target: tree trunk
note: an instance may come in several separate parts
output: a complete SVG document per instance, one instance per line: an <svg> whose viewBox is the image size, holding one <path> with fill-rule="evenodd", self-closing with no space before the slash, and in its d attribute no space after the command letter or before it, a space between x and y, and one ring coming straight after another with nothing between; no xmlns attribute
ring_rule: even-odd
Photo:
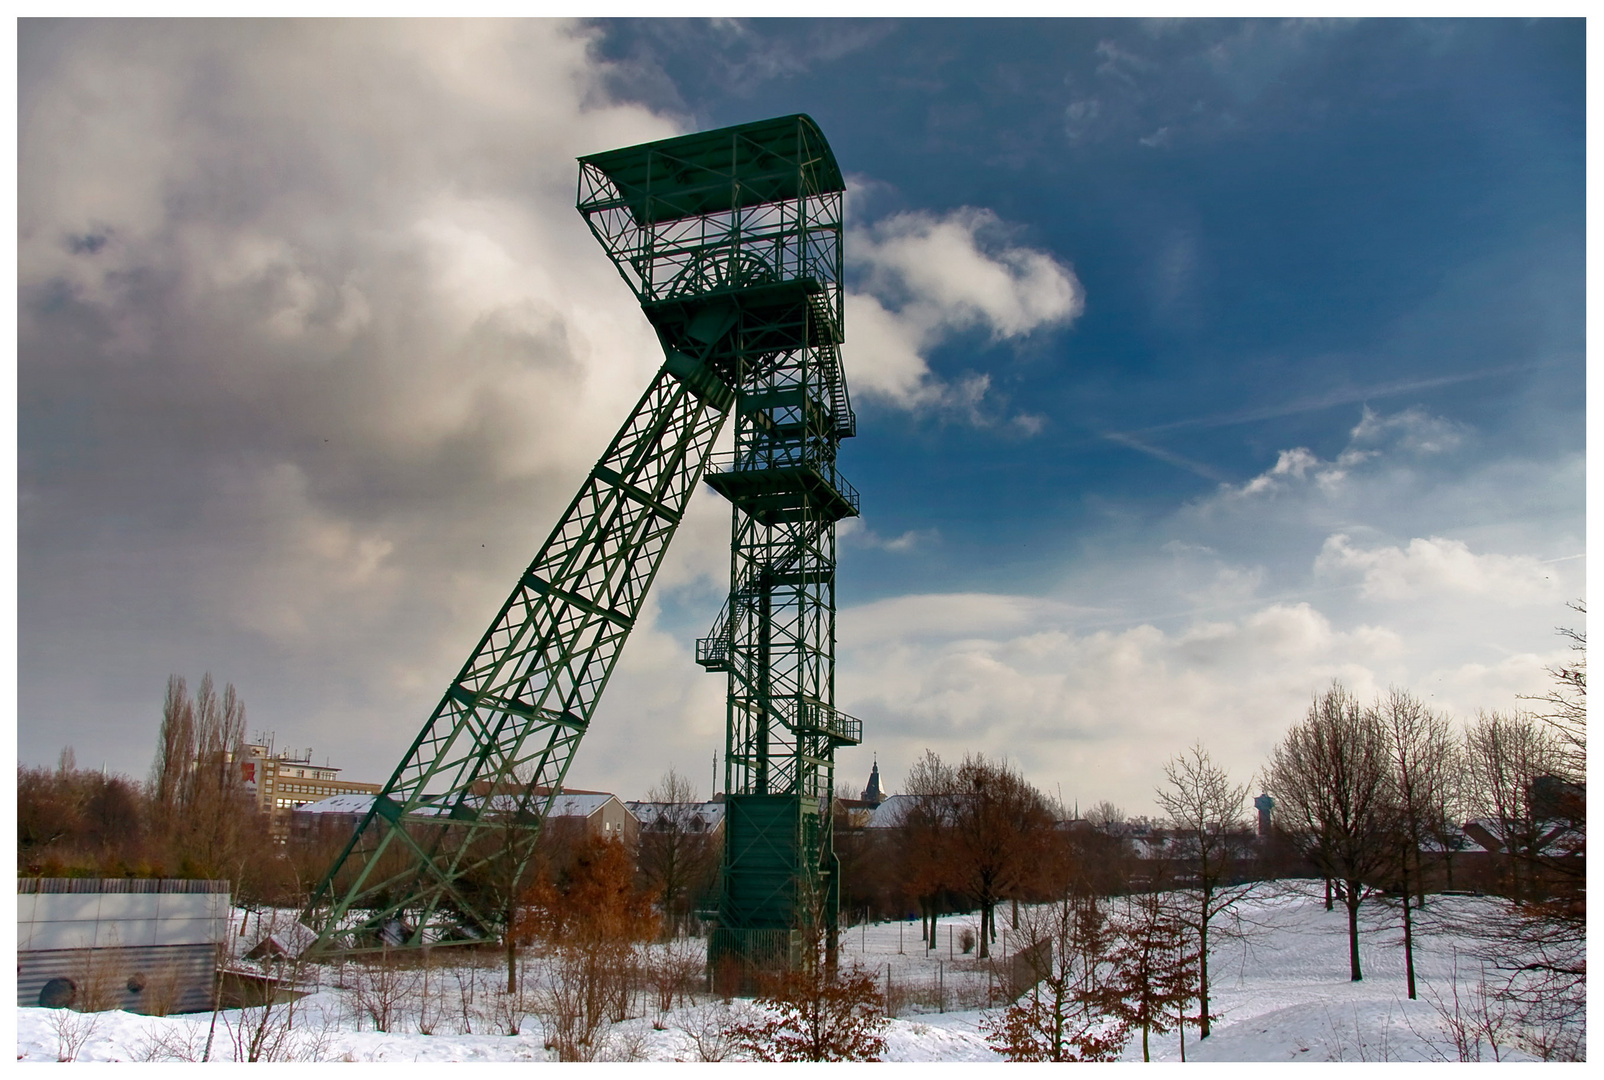
<svg viewBox="0 0 1604 1080"><path fill-rule="evenodd" d="M1328 876L1325 880L1325 910L1329 912L1333 910L1333 900L1332 881Z"/></svg>
<svg viewBox="0 0 1604 1080"><path fill-rule="evenodd" d="M1416 999L1416 982L1412 948L1412 926L1409 891L1406 886L1403 892L1403 920L1405 961L1408 996L1412 1001Z"/></svg>
<svg viewBox="0 0 1604 1080"><path fill-rule="evenodd" d="M1209 1009L1208 952L1207 938L1208 922L1205 916L1200 922L1199 989L1200 1017L1200 1039L1206 1039L1210 1033Z"/></svg>
<svg viewBox="0 0 1604 1080"><path fill-rule="evenodd" d="M984 959L989 958L989 949L990 935L987 930L992 924L993 912L992 901L981 901L981 922L979 938L979 958Z"/></svg>
<svg viewBox="0 0 1604 1080"><path fill-rule="evenodd" d="M516 942L509 925L505 938L507 966L507 993L511 995L517 993L517 955Z"/></svg>
<svg viewBox="0 0 1604 1080"><path fill-rule="evenodd" d="M1363 981L1360 961L1358 931L1358 915L1360 892L1360 883L1356 881L1348 881L1344 899L1348 912L1350 959L1350 981Z"/></svg>
<svg viewBox="0 0 1604 1080"><path fill-rule="evenodd" d="M1426 905L1426 896L1424 876L1424 866L1418 843L1412 845L1415 867L1416 908L1424 909Z"/></svg>

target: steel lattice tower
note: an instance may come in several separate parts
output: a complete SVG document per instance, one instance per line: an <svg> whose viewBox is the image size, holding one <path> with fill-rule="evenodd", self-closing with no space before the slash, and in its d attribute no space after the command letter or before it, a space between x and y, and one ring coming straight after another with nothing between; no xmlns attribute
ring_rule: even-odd
<svg viewBox="0 0 1604 1080"><path fill-rule="evenodd" d="M473 939L502 930L542 825L724 421L736 405L736 452L707 479L735 504L731 596L711 637L698 642L698 661L729 677L726 856L715 948L763 963L795 963L797 932L835 924L836 880L829 811L835 746L858 741L859 723L833 710L835 521L857 512L857 495L834 472L835 447L854 425L840 368L842 174L814 122L793 116L582 157L578 208L638 298L665 349L665 363L555 528L312 898L306 917L319 928L318 949L349 951Z"/></svg>

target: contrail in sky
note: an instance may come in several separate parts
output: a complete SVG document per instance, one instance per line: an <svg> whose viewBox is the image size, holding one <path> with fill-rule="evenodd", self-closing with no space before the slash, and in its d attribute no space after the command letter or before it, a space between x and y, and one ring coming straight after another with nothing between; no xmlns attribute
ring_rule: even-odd
<svg viewBox="0 0 1604 1080"><path fill-rule="evenodd" d="M1111 432L1103 434L1105 438L1194 473L1205 478L1221 483L1231 483L1232 479L1211 466L1195 461L1140 440L1128 433Z"/></svg>
<svg viewBox="0 0 1604 1080"><path fill-rule="evenodd" d="M1146 435L1186 428L1225 426L1319 410L1335 406L1493 377L1525 370L1537 365L1516 365L1428 379L1398 381L1370 387L1337 391L1318 397L1230 413L1184 419L1137 429L1127 434Z"/></svg>

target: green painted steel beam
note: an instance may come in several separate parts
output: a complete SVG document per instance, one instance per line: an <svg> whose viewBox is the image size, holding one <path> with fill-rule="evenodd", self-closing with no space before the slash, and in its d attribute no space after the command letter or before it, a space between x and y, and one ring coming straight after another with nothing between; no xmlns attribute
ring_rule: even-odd
<svg viewBox="0 0 1604 1080"><path fill-rule="evenodd" d="M807 447L805 476L770 476L792 505L769 513L760 538L736 511L732 555L740 567L720 640L729 684L731 760L752 760L765 780L792 800L761 829L778 843L789 880L781 907L730 917L760 936L743 939L741 955L796 958L799 920L817 917L814 897L834 866L828 829L809 800L830 789L838 722L833 708L834 522L857 497L834 471L835 444L856 430L839 361L842 304L841 173L816 124L796 115L581 158L579 210L635 294L664 348L664 364L523 574L312 897L305 916L319 931L316 952L430 945L506 932L509 903L522 887L534 846L722 426L738 409L737 448L768 440L766 468L783 439ZM795 734L781 716L790 700L812 710L821 734ZM744 895L737 866L731 896Z"/></svg>

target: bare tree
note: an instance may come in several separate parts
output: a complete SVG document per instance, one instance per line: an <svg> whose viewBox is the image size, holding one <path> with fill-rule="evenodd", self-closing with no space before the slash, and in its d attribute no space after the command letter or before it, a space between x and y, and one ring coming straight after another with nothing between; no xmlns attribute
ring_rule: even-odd
<svg viewBox="0 0 1604 1080"><path fill-rule="evenodd" d="M678 935L688 917L693 897L708 884L716 866L711 836L701 818L697 792L689 780L670 768L647 794L647 802L652 804L652 820L642 823L639 842L638 865L644 885L658 895L663 914L662 926L664 937L670 939Z"/></svg>
<svg viewBox="0 0 1604 1080"><path fill-rule="evenodd" d="M189 787L189 776L194 771L196 756L193 705L189 697L185 680L181 675L174 674L169 676L163 708L156 756L151 773L151 796L160 825L167 830L179 809Z"/></svg>
<svg viewBox="0 0 1604 1080"><path fill-rule="evenodd" d="M1505 978L1496 991L1500 1000L1512 1005L1522 1025L1545 1034L1536 1041L1555 1053L1575 1045L1575 1033L1584 1022L1586 994L1585 796L1582 788L1563 779L1567 755L1565 744L1549 727L1527 715L1482 714L1466 733L1472 806L1501 844L1508 876L1503 887L1512 902L1505 911L1479 928L1481 959Z"/></svg>
<svg viewBox="0 0 1604 1080"><path fill-rule="evenodd" d="M1540 805L1545 787L1552 787L1564 767L1561 744L1548 729L1527 715L1481 712L1465 733L1471 806L1476 816L1492 825L1506 857L1511 897L1518 901L1538 900L1542 890L1542 871L1567 839L1556 832L1556 819Z"/></svg>
<svg viewBox="0 0 1604 1080"><path fill-rule="evenodd" d="M983 755L969 755L956 771L950 828L953 880L979 905L981 917L979 958L988 958L990 944L996 940L995 907L999 900L1015 897L1038 878L1051 844L1054 818L1044 797L1007 763L987 761Z"/></svg>
<svg viewBox="0 0 1604 1080"><path fill-rule="evenodd" d="M1446 717L1431 710L1405 690L1393 687L1376 707L1389 758L1389 787L1395 814L1394 868L1401 894L1407 992L1411 1001L1417 998L1413 946L1413 929L1410 904L1412 892L1424 906L1424 878L1420 852L1427 839L1444 831L1436 817L1447 802L1446 792L1453 786L1459 761L1453 731Z"/></svg>
<svg viewBox="0 0 1604 1080"><path fill-rule="evenodd" d="M1350 979L1362 980L1358 941L1358 910L1370 887L1384 875L1392 849L1393 816L1388 784L1389 760L1384 733L1373 710L1364 709L1340 684L1315 697L1305 717L1274 749L1267 768L1266 787L1274 798L1283 828L1324 877L1342 882L1349 927Z"/></svg>
<svg viewBox="0 0 1604 1080"><path fill-rule="evenodd" d="M911 768L904 785L907 805L898 824L900 842L894 850L900 878L918 904L921 914L921 937L927 948L934 948L934 932L939 895L951 886L951 867L948 855L953 812L952 798L957 783L954 770L929 749Z"/></svg>
<svg viewBox="0 0 1604 1080"><path fill-rule="evenodd" d="M1545 708L1535 714L1538 719L1550 726L1561 742L1561 763L1569 779L1579 781L1586 775L1586 632L1570 627L1558 627L1555 631L1568 640L1574 655L1570 663L1547 669L1555 684L1547 695L1523 696L1526 700L1541 702ZM1571 601L1567 606L1585 618L1586 606L1584 600Z"/></svg>
<svg viewBox="0 0 1604 1080"><path fill-rule="evenodd" d="M1125 823L1126 816L1123 810L1107 800L1102 800L1086 812L1084 819L1095 828L1105 828Z"/></svg>
<svg viewBox="0 0 1604 1080"><path fill-rule="evenodd" d="M1198 942L1198 985L1200 1037L1205 1039L1210 1035L1208 962L1211 929L1217 917L1239 903L1249 892L1252 885L1239 882L1244 830L1243 813L1249 789L1247 784L1233 785L1226 770L1214 763L1200 742L1165 764L1167 786L1157 789L1157 801L1168 817L1181 848L1178 854L1192 870L1190 886L1181 890L1177 916Z"/></svg>
<svg viewBox="0 0 1604 1080"><path fill-rule="evenodd" d="M223 876L238 872L243 862L244 841L254 809L246 793L240 766L245 736L245 704L231 683L219 695L208 672L190 699L184 678L172 674L167 683L157 747L148 789L154 831L177 872L197 876Z"/></svg>

